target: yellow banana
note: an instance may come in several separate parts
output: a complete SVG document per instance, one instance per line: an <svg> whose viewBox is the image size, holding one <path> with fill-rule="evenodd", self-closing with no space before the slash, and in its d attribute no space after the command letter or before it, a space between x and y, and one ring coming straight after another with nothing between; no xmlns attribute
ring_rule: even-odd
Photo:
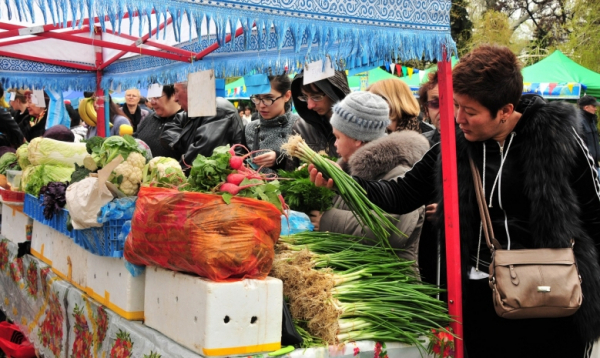
<svg viewBox="0 0 600 358"><path fill-rule="evenodd" d="M92 117L90 112L89 111L90 103L93 110L93 100L90 98L85 98L80 101L78 111L82 120L87 124L90 126L96 126L96 122L95 109L94 112L94 116Z"/></svg>
<svg viewBox="0 0 600 358"><path fill-rule="evenodd" d="M86 105L86 110L89 120L93 122L94 124L92 125L96 126L97 120L97 113L94 107L94 100L93 98L89 98Z"/></svg>

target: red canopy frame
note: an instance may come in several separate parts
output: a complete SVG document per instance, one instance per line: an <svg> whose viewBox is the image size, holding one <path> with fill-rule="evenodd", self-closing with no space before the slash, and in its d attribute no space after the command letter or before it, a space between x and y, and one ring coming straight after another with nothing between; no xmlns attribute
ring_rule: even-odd
<svg viewBox="0 0 600 358"><path fill-rule="evenodd" d="M457 170L456 141L452 77L452 66L444 54L444 58L438 65L438 78L440 102L440 121L441 143L442 172L443 180L444 210L446 243L447 277L448 305L449 313L454 320L450 325L457 338L455 342L455 358L464 358L462 290L461 259L460 240L458 183Z"/></svg>

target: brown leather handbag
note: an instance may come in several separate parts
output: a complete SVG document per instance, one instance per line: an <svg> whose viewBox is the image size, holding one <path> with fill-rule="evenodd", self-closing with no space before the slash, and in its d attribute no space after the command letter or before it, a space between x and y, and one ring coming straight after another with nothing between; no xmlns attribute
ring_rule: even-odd
<svg viewBox="0 0 600 358"><path fill-rule="evenodd" d="M495 238L482 184L479 171L471 158L470 162L482 224L483 232L492 256L489 272L489 285L493 292L493 300L496 313L501 317L509 319L541 318L564 317L572 315L578 310L582 302L581 277L578 272L573 249L574 240L571 247L554 249L548 248L533 249L503 250Z"/></svg>

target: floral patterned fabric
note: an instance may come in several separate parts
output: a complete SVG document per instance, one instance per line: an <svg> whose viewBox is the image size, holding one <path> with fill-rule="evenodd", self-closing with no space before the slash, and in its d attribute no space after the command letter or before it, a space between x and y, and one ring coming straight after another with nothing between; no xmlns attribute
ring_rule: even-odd
<svg viewBox="0 0 600 358"><path fill-rule="evenodd" d="M156 331L136 321L128 321L102 306L68 283L58 278L46 264L29 255L16 259L17 245L0 237L0 309L11 319L32 342L38 351L47 358L58 357L128 358L133 357L164 358L197 358L202 357ZM294 358L299 357L421 358L421 354L416 347L398 343L389 343L383 344L364 341L326 348L298 349L282 357ZM257 354L250 358L267 358L267 354Z"/></svg>

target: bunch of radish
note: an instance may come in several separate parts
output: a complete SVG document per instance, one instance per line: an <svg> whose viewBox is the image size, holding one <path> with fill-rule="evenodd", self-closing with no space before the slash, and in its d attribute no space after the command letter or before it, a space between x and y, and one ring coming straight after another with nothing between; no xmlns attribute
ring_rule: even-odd
<svg viewBox="0 0 600 358"><path fill-rule="evenodd" d="M270 151L268 150L262 150L250 151L244 146L240 144L236 144L230 148L229 152L231 156L229 160L229 167L235 171L227 175L226 182L221 184L218 188L219 193L220 192L228 193L234 196L238 194L240 191L251 187L263 185L270 181L278 180L277 175L273 173L269 174L260 173L262 166L257 171L248 166L244 165L244 161L253 154ZM248 153L242 156L237 155L235 151L236 147L243 147ZM283 208L287 208L282 196L278 195ZM255 182L245 185L239 185L245 180L252 180Z"/></svg>

